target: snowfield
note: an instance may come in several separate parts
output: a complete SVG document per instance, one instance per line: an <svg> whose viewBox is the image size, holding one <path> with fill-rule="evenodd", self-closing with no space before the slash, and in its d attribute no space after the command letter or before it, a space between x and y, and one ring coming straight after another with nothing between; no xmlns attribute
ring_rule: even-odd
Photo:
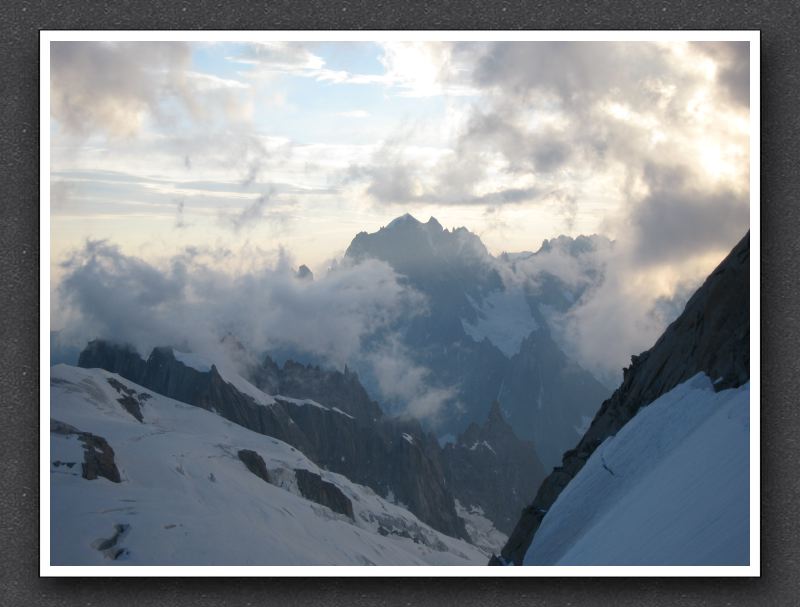
<svg viewBox="0 0 800 607"><path fill-rule="evenodd" d="M465 507L456 499L455 502L457 514L465 521L468 533L474 544L480 548L486 555L487 560L494 554L499 554L509 538L495 527L491 520L485 517L483 509L479 506L474 505Z"/></svg>
<svg viewBox="0 0 800 607"><path fill-rule="evenodd" d="M515 287L495 291L488 295L480 305L467 295L471 304L477 313L477 322L472 324L462 318L461 323L465 332L473 341L480 342L486 338L499 349L508 358L519 352L521 344L525 337L538 328L538 324L531 313L530 307L522 289Z"/></svg>
<svg viewBox="0 0 800 607"><path fill-rule="evenodd" d="M615 437L608 438L596 451L547 512L524 559L524 565L748 565L749 556L749 383L739 388L715 393L710 378L700 373L642 409Z"/></svg>
<svg viewBox="0 0 800 607"><path fill-rule="evenodd" d="M58 365L51 368L51 419L103 438L112 447L121 482L115 483L105 478L83 479L81 470L85 450L76 435L51 433L51 565L486 565L486 555L472 545L436 532L407 511L344 477L318 468L300 452L281 441L252 432L207 411L152 393L116 375L102 370ZM296 469L312 471L333 485L352 502L353 518L303 497L298 488ZM270 482L263 481L240 460L238 453L243 449L255 451L265 462ZM112 385L115 381L138 395L151 394L140 400L142 423L119 402L123 394ZM199 366L205 361L191 360Z"/></svg>

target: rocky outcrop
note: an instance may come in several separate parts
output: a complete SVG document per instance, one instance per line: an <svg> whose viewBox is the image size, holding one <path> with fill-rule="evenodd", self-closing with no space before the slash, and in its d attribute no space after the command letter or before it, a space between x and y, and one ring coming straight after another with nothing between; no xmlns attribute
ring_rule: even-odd
<svg viewBox="0 0 800 607"><path fill-rule="evenodd" d="M454 443L446 445L443 451L443 458L448 487L463 506L479 506L486 517L492 521L497 529L506 534L510 533L518 519L520 510L532 500L545 474L532 442L518 438L504 418L499 402L495 401L485 422L480 425L473 423Z"/></svg>
<svg viewBox="0 0 800 607"><path fill-rule="evenodd" d="M267 483L271 483L270 477L265 463L262 457L255 451L246 449L238 450L237 456L242 461L249 471L257 476Z"/></svg>
<svg viewBox="0 0 800 607"><path fill-rule="evenodd" d="M101 340L93 340L81 351L78 357L78 366L85 368L114 368L116 373L126 378L141 377L147 364L131 346L114 344Z"/></svg>
<svg viewBox="0 0 800 607"><path fill-rule="evenodd" d="M327 507L333 511L344 515L352 519L354 518L352 503L335 484L325 481L317 474L304 469L296 469L295 473L299 491L303 497Z"/></svg>
<svg viewBox="0 0 800 607"><path fill-rule="evenodd" d="M99 551L107 558L111 560L116 560L125 554L128 550L120 545L121 541L130 530L130 524L117 524L113 525L113 534L107 538L99 538L92 542L92 547Z"/></svg>
<svg viewBox="0 0 800 607"><path fill-rule="evenodd" d="M121 396L117 400L123 407L130 414L141 423L143 423L143 417L141 409L141 405L149 399L151 395L144 393L138 393L134 390L125 386L120 382L113 378L108 378L108 382Z"/></svg>
<svg viewBox="0 0 800 607"><path fill-rule="evenodd" d="M115 353L113 344L90 342L81 358L82 363L114 372L156 393L212 411L233 422L259 433L277 438L296 448L321 467L344 475L354 482L368 486L382 496L391 496L426 523L448 535L468 539L463 522L456 513L454 499L446 486L438 443L416 421L353 416L347 412L347 405L338 412L327 406L279 397L270 406L258 403L223 378L215 365L203 372L177 361L171 348L155 348L145 362L127 347ZM296 380L300 394L299 377L308 376L321 380L311 390L323 390L325 373L314 368L300 369L301 365L289 365L287 385ZM355 394L366 394L354 384L358 381L354 374L343 373L336 380ZM283 372L279 370L279 387ZM138 376L125 376L136 371Z"/></svg>
<svg viewBox="0 0 800 607"><path fill-rule="evenodd" d="M497 396L504 406L509 420L521 437L532 441L543 464L548 470L558 464L565 448L575 443L581 436L586 427L581 428L581 421L589 422L596 412L598 404L608 396L609 390L595 379L592 375L566 356L552 338L543 321L539 327L522 341L519 352L511 357Z"/></svg>
<svg viewBox="0 0 800 607"><path fill-rule="evenodd" d="M271 357L266 356L262 364L250 370L249 377L258 388L269 394L279 394L301 399L311 399L330 407L335 407L361 420L375 421L381 418L383 414L379 404L370 398L360 381L357 374L345 366L344 372L324 369L313 365L305 365L289 360L285 362L282 369Z"/></svg>
<svg viewBox="0 0 800 607"><path fill-rule="evenodd" d="M354 517L352 503L336 485L323 480L320 475L304 469L295 469L294 474L297 484L297 489L304 498L329 508L333 511L347 516L352 520ZM247 449L242 449L237 452L238 457L249 471L267 483L274 484L272 480L263 458L257 452Z"/></svg>
<svg viewBox="0 0 800 607"><path fill-rule="evenodd" d="M114 451L104 438L90 433L81 431L70 425L60 421L51 419L51 433L67 436L74 435L83 444L84 458L82 465L82 478L89 480L94 480L100 477L105 478L115 483L121 483L120 473L116 465ZM57 462L60 464L69 465L65 462Z"/></svg>
<svg viewBox="0 0 800 607"><path fill-rule="evenodd" d="M501 554L502 559L493 559L493 565L505 562L521 563L545 514L569 482L579 472L596 448L607 438L616 434L639 410L670 390L700 372L704 372L712 379L717 390L738 387L749 380L749 265L750 241L748 232L687 303L683 313L667 329L651 349L633 357L631 364L624 372L622 385L602 405L587 431L574 449L565 453L561 464L543 482L534 500L524 511Z"/></svg>
<svg viewBox="0 0 800 607"><path fill-rule="evenodd" d="M314 275L310 268L304 264L298 268L296 273L296 277L300 279L306 280L313 281Z"/></svg>

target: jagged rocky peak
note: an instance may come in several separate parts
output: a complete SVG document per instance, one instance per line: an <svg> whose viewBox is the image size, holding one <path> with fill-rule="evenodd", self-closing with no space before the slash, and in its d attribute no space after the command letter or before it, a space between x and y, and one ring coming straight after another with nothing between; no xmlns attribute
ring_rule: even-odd
<svg viewBox="0 0 800 607"><path fill-rule="evenodd" d="M307 265L303 264L298 268L296 273L296 277L300 279L305 280L313 281L314 277L313 273Z"/></svg>
<svg viewBox="0 0 800 607"><path fill-rule="evenodd" d="M113 369L119 374L124 376L139 377L144 373L146 363L136 349L128 344L120 344L101 339L96 339L89 342L85 348L80 352L78 359L78 366L85 368L98 368Z"/></svg>
<svg viewBox="0 0 800 607"><path fill-rule="evenodd" d="M503 449L506 445L502 444L507 440L514 442L520 442L520 440L506 420L501 408L500 402L495 399L491 405L486 420L481 424L471 423L465 431L459 437L455 444L465 446L474 449L475 444L481 445L481 441L489 441L493 447L496 442L499 449Z"/></svg>
<svg viewBox="0 0 800 607"><path fill-rule="evenodd" d="M575 447L564 454L562 462L543 482L534 500L524 511L501 554L504 561L521 564L537 530L545 515L561 493L606 438L613 436L644 407L682 383L702 372L711 378L716 390L739 387L749 380L749 264L750 242L749 231L688 301L683 312L665 331L652 348L632 358L631 365L625 370L622 384L601 406L587 431Z"/></svg>
<svg viewBox="0 0 800 607"><path fill-rule="evenodd" d="M461 504L480 508L499 530L507 534L512 530L521 510L533 497L545 473L532 442L518 438L505 419L499 401L495 400L490 407L487 418L480 424L472 422L454 443L446 445L443 451L443 458L449 487Z"/></svg>
<svg viewBox="0 0 800 607"><path fill-rule="evenodd" d="M426 227L427 226L431 229L433 229L439 231L443 231L443 228L440 222L434 217L432 215L426 223Z"/></svg>
<svg viewBox="0 0 800 607"><path fill-rule="evenodd" d="M488 258L489 254L479 237L463 227L456 228L452 230L444 229L438 220L432 217L424 224L408 213L393 220L386 226L373 233L361 232L354 238L347 250L346 256L353 259L372 258L380 259L389 263L397 270L402 272L407 267L421 261L430 262L434 259L445 260L450 263L463 263L474 258Z"/></svg>
<svg viewBox="0 0 800 607"><path fill-rule="evenodd" d="M490 425L503 424L507 425L504 417L502 411L500 403L496 398L492 403L489 412L487 419L487 424Z"/></svg>
<svg viewBox="0 0 800 607"><path fill-rule="evenodd" d="M267 354L261 365L251 369L249 379L260 389L270 394L277 394L303 399L311 399L330 407L335 407L359 419L368 420L376 420L382 418L382 411L378 403L372 400L361 383L357 374L345 366L344 372L326 369L313 365L307 365L287 359L282 368Z"/></svg>
<svg viewBox="0 0 800 607"><path fill-rule="evenodd" d="M391 221L384 229L399 229L408 228L415 229L423 227L433 231L444 231L442 226L438 220L433 216L429 217L427 222L422 222L409 213L405 213Z"/></svg>
<svg viewBox="0 0 800 607"><path fill-rule="evenodd" d="M389 229L394 228L398 228L404 226L417 226L423 224L409 213L405 213L391 221L391 222L385 227Z"/></svg>
<svg viewBox="0 0 800 607"><path fill-rule="evenodd" d="M278 396L269 397L226 369L224 378L215 366L200 356L178 352L169 347L155 348L146 362L136 353L125 350L125 356L113 354L120 347L107 344L93 346L91 351L102 351L104 355L92 359L87 355L83 360L92 366L116 373L156 393L214 412L222 417L251 430L284 441L324 468L347 476L350 480L368 486L381 495L391 494L421 519L447 535L463 538L467 537L463 521L457 515L454 500L445 483L438 447L434 438L423 433L418 423L382 418L379 406L369 398L354 372L344 373L289 361L282 369L270 359L265 359L264 368L277 374ZM403 432L413 438L410 442L404 439ZM132 365L131 358L139 362Z"/></svg>
<svg viewBox="0 0 800 607"><path fill-rule="evenodd" d="M559 250L574 256L589 252L594 251L601 247L608 247L612 245L613 241L603 235L598 234L584 235L579 235L576 237L572 237L562 234L555 238L543 240L542 245L535 254L545 253L556 250Z"/></svg>

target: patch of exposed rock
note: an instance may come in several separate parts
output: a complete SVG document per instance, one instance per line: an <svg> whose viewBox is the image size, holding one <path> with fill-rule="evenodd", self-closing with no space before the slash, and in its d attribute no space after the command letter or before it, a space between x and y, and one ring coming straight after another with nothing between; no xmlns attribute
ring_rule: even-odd
<svg viewBox="0 0 800 607"><path fill-rule="evenodd" d="M116 483L121 482L120 474L115 462L113 449L104 438L90 433L81 431L70 425L57 420L51 419L51 433L67 436L72 435L76 436L83 445L84 455L84 460L82 464L82 477L88 480L92 480L102 477ZM58 465L69 465L64 462L58 462Z"/></svg>
<svg viewBox="0 0 800 607"><path fill-rule="evenodd" d="M521 510L533 499L545 473L532 442L518 438L504 418L499 402L495 401L492 405L487 420L480 425L474 423L453 443L446 445L442 454L448 486L459 502L468 506L479 506L500 531L506 534L510 533L517 521Z"/></svg>

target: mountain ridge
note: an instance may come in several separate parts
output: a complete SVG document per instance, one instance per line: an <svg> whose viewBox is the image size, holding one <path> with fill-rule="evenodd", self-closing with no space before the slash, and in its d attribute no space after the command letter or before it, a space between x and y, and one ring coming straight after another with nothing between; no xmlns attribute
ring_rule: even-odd
<svg viewBox="0 0 800 607"><path fill-rule="evenodd" d="M371 257L385 262L427 299L426 311L408 320L401 319L392 328L412 355L415 364L430 370L437 387L454 387L456 394L452 404L441 409L437 433L455 435L463 432L470 423L484 420L490 403L499 396L505 408L512 414L516 432L523 438L533 440L544 466L556 465L564 451L580 436L576 429L595 413L594 404L606 397L611 390L574 362L551 337L543 310L547 305L564 311L578 299L580 292L567 298L565 285L545 273L537 290L523 283L507 283L502 274L515 263L498 259L489 254L479 237L463 227L447 230L433 217L424 224L407 213L374 233L360 232L353 240L344 257L357 261ZM562 236L542 244L544 249L567 248L566 254L582 255L608 240L598 236L573 238ZM552 357L547 373L530 373L532 366L546 365ZM559 425L544 432L545 420ZM599 280L599 273L589 274L585 281Z"/></svg>
<svg viewBox="0 0 800 607"><path fill-rule="evenodd" d="M543 482L533 502L525 509L501 553L501 558L493 557L489 564L515 563L521 564L539 526L550 508L564 489L583 467L597 448L607 437L615 435L641 409L682 382L702 371L712 378L715 391L737 387L749 380L749 255L750 237L749 230L688 301L683 312L665 331L650 349L632 357L630 366L624 370L622 383L610 398L604 401L588 429L575 447L564 454L562 462Z"/></svg>
<svg viewBox="0 0 800 607"><path fill-rule="evenodd" d="M173 349L167 347L155 348L146 361L131 349L95 340L81 353L79 367L105 369L167 397L212 411L229 420L253 431L279 439L298 449L318 465L342 474L353 481L370 487L381 495L393 494L421 519L447 535L466 538L463 521L457 516L453 497L445 486L437 441L424 432L417 421L409 420L356 418L346 412L323 406L313 401L302 401L281 395L259 397L256 386L237 386L227 380L214 365L198 370L176 359Z"/></svg>

